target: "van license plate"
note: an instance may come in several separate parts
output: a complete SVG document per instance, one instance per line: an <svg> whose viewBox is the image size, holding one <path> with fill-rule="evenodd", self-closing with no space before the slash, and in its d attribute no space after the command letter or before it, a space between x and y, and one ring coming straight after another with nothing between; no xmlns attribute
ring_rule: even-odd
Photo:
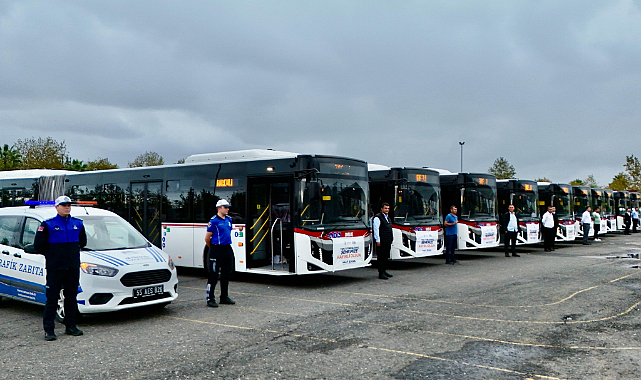
<svg viewBox="0 0 641 380"><path fill-rule="evenodd" d="M147 297L165 293L164 292L164 285L155 285L157 286L153 286L141 288L137 288L133 289L133 298Z"/></svg>

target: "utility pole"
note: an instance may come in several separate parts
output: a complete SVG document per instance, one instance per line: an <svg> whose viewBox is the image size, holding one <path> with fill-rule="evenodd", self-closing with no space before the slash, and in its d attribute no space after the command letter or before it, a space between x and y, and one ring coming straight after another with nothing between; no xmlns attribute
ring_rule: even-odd
<svg viewBox="0 0 641 380"><path fill-rule="evenodd" d="M461 167L460 172L463 172L463 145L466 143L464 142L459 142L459 144L461 148Z"/></svg>

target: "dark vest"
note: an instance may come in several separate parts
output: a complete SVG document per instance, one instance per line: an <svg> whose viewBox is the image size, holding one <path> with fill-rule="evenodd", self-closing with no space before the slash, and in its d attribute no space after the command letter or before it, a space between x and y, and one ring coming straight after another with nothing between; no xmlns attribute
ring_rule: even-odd
<svg viewBox="0 0 641 380"><path fill-rule="evenodd" d="M392 243L393 239L392 227L391 223L388 223L385 217L382 213L378 213L376 216L380 221L379 234L381 243Z"/></svg>

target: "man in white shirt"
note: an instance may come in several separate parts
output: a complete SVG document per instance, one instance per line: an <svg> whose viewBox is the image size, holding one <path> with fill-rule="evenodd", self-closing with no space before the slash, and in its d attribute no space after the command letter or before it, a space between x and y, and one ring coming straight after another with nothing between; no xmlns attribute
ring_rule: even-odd
<svg viewBox="0 0 641 380"><path fill-rule="evenodd" d="M542 223L542 229L544 241L544 252L551 252L552 249L553 239L555 239L555 226L554 217L552 213L553 206L548 206L547 212L543 216L541 221Z"/></svg>
<svg viewBox="0 0 641 380"><path fill-rule="evenodd" d="M588 206L582 215L581 223L583 228L583 245L590 245L590 243L588 243L588 237L591 226L592 219L591 216L591 208L592 207Z"/></svg>
<svg viewBox="0 0 641 380"><path fill-rule="evenodd" d="M635 233L637 232L637 228L639 224L639 214L638 207L636 208L632 208L631 214L632 222L632 232Z"/></svg>

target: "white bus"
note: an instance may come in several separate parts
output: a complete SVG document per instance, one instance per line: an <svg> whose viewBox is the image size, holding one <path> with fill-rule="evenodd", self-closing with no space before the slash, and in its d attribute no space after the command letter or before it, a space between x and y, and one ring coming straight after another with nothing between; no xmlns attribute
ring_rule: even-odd
<svg viewBox="0 0 641 380"><path fill-rule="evenodd" d="M538 189L537 182L528 180L510 179L502 179L496 181L497 186L498 204L499 215L505 214L511 204L515 206L515 212L519 219L519 230L516 243L517 245L528 244L536 244L541 242L540 216L538 206Z"/></svg>
<svg viewBox="0 0 641 380"><path fill-rule="evenodd" d="M440 186L439 173L433 170L426 169L398 167L392 168L386 166L369 164L369 180L371 208L374 214L378 212L383 202L389 203L393 230L393 241L390 253L390 259L395 260L441 255L444 247L440 198Z"/></svg>
<svg viewBox="0 0 641 380"><path fill-rule="evenodd" d="M556 214L558 221L558 227L556 232L555 241L575 241L575 228L574 209L572 199L572 185L561 183L538 182L540 214L543 215L547 210L548 206L554 206L556 209Z"/></svg>
<svg viewBox="0 0 641 380"><path fill-rule="evenodd" d="M591 188L587 186L572 186L572 193L574 205L575 229L575 235L576 239L583 239L583 223L581 222L582 214L586 211L587 207L592 207L592 199ZM590 229L588 233L588 237L594 237L594 230L593 223L591 220L590 225Z"/></svg>
<svg viewBox="0 0 641 380"><path fill-rule="evenodd" d="M225 197L231 204L230 213L233 223L232 239L236 271L278 275L287 275L330 272L370 265L371 240L368 215L368 176L366 162L340 157L306 155L268 150L246 150L189 156L184 164L71 173L57 177L0 179L3 205L15 204L17 193L21 199L39 197L40 182L64 183L64 192L74 200L97 201L97 206L114 212L126 219L150 241L172 257L176 266L202 268L206 266L205 234L208 221L216 212L215 203Z"/></svg>
<svg viewBox="0 0 641 380"><path fill-rule="evenodd" d="M497 202L496 179L494 175L483 173L452 173L445 171L439 171L440 175L442 210L444 217L450 213L449 209L453 205L458 208L457 239L457 250L465 250L494 247L499 246L499 234L496 208Z"/></svg>

